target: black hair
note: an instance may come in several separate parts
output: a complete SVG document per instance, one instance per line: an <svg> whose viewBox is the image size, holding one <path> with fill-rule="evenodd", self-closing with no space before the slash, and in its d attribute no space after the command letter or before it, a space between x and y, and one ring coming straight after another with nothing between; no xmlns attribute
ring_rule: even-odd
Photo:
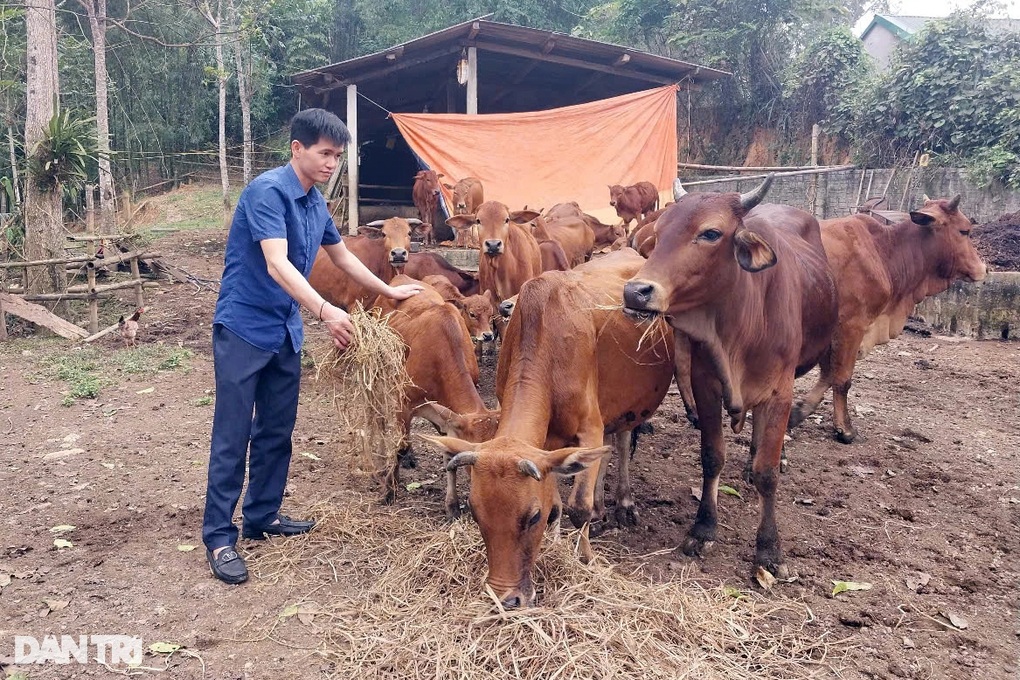
<svg viewBox="0 0 1020 680"><path fill-rule="evenodd" d="M340 146L345 146L350 142L351 138L350 132L342 121L335 114L320 108L310 108L299 112L292 118L290 139L299 141L304 147L309 147L317 143L324 138Z"/></svg>

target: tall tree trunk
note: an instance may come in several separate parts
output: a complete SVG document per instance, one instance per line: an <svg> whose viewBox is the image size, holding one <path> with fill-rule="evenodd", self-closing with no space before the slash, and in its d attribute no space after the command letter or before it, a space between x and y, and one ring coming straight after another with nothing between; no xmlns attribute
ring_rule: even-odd
<svg viewBox="0 0 1020 680"><path fill-rule="evenodd" d="M12 175L12 182L14 197L14 202L15 206L20 206L22 202L21 195L20 182L18 173L17 160L15 149L14 137L12 127L8 125L7 132L10 160Z"/></svg>
<svg viewBox="0 0 1020 680"><path fill-rule="evenodd" d="M99 234L113 234L115 230L115 191L110 158L108 96L108 78L106 59L107 0L79 0L87 12L92 35L94 59L97 133L97 147L100 197Z"/></svg>
<svg viewBox="0 0 1020 680"><path fill-rule="evenodd" d="M212 24L215 30L215 53L218 78L219 100L219 118L218 125L219 159L222 191L223 211L223 219L225 225L229 223L231 207L229 192L229 181L227 161L226 118L227 73L225 64L223 38L221 29L223 22L223 0L217 0L215 20Z"/></svg>
<svg viewBox="0 0 1020 680"><path fill-rule="evenodd" d="M252 162L253 146L251 130L251 106L253 95L251 91L250 70L251 56L246 36L234 0L230 0L230 11L236 21L238 39L234 50L237 76L237 83L242 115L242 144L243 166L243 182L245 186L252 178Z"/></svg>
<svg viewBox="0 0 1020 680"><path fill-rule="evenodd" d="M25 137L26 157L35 152L37 144L44 138L44 129L54 116L59 90L56 39L57 32L54 0L35 0L26 6L27 62L26 86L27 94ZM61 194L59 186L46 190L41 190L32 176L26 178L24 207L26 256L28 260L59 258L64 255ZM50 293L66 291L67 284L64 264L58 264L45 267L30 267L27 282L29 293ZM56 305L55 312L63 316L67 315L67 303L63 302Z"/></svg>

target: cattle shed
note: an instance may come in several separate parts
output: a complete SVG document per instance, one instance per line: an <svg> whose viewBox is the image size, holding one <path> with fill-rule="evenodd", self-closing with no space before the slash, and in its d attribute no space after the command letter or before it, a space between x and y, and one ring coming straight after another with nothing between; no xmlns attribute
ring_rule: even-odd
<svg viewBox="0 0 1020 680"><path fill-rule="evenodd" d="M353 135L352 149L358 149L359 163L349 163L345 185L350 224L395 214L411 215L411 188L420 164L388 113L444 113L479 114L539 111L595 101L664 85L678 85L681 90L696 89L707 82L729 76L726 72L617 45L570 36L562 33L495 22L485 17L468 21L369 55L294 74L293 80L299 92L301 108L321 107L332 111L345 120Z"/></svg>

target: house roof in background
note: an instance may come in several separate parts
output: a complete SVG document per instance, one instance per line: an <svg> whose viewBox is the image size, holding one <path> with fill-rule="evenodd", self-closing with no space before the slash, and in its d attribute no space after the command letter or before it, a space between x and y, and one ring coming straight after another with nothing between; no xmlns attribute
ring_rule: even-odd
<svg viewBox="0 0 1020 680"><path fill-rule="evenodd" d="M862 41L877 26L882 26L900 39L906 39L920 31L928 22L946 17L876 14L861 35ZM992 33L997 34L1020 31L1020 19L991 18L986 20L986 26Z"/></svg>

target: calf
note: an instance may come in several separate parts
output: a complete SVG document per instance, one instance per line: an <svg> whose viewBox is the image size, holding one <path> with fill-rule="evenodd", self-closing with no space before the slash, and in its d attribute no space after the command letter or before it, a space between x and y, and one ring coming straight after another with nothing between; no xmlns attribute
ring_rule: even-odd
<svg viewBox="0 0 1020 680"><path fill-rule="evenodd" d="M666 317L675 330L685 336L689 345L690 376L700 429L703 484L698 514L682 548L689 555L699 554L716 537L718 484L725 460L722 408L728 413L733 432L741 432L749 409L753 415L751 446L753 482L759 494L760 521L757 533L754 564L778 576L786 575L775 514L779 462L792 403L794 379L808 370L824 355L837 320L837 299L833 278L827 262L817 221L808 213L783 205L759 205L771 181L771 177L749 194L684 194L677 180L677 201L656 222L657 245L640 271L623 287L626 308L637 316Z"/></svg>
<svg viewBox="0 0 1020 680"><path fill-rule="evenodd" d="M535 211L522 210L518 212L529 221L533 233L538 241L552 240L560 244L570 268L590 260L593 251L595 239L594 233L585 220L578 214L571 214L563 211L562 206L576 206L576 204L557 204L544 216Z"/></svg>
<svg viewBox="0 0 1020 680"><path fill-rule="evenodd" d="M530 603L536 598L531 576L546 526L558 524L561 506L556 477L584 473L574 486L568 512L578 526L603 513L601 460L612 448L602 445L608 436L620 454L616 512L621 524L637 521L629 486L629 432L650 417L666 394L673 372L672 342L667 326L663 322L641 343L645 327L624 316L619 309L623 284L644 261L632 250L622 250L567 272L547 272L523 285L504 339L497 370L497 392L503 409L495 438L479 445L448 437L431 440L455 455L447 467L471 466L470 506L485 542L489 568L487 581L508 608ZM569 348L558 344L561 338L570 338Z"/></svg>
<svg viewBox="0 0 1020 680"><path fill-rule="evenodd" d="M500 301L516 295L524 283L541 273L542 258L538 242L528 229L523 226L528 220L524 211L511 213L504 204L489 200L478 207L477 214L459 215L449 218L446 223L454 228L463 229L476 225L479 229L482 240L479 259L479 284L482 291L490 290Z"/></svg>
<svg viewBox="0 0 1020 680"><path fill-rule="evenodd" d="M615 207L617 214L623 221L623 227L629 227L630 222L658 209L658 190L652 182L642 181L630 186L614 185L609 185L610 199L610 205Z"/></svg>
<svg viewBox="0 0 1020 680"><path fill-rule="evenodd" d="M427 283L440 294L447 303L451 304L460 311L473 341L478 344L488 342L492 342L495 338L493 330L493 320L496 315L498 302L490 291L465 297L446 277L435 275L430 275L423 278L423 283Z"/></svg>
<svg viewBox="0 0 1020 680"><path fill-rule="evenodd" d="M440 294L425 283L423 292L402 301L395 301L380 295L372 306L379 308L408 347L406 367L412 385L406 390L404 408L400 416L405 434L409 432L411 417L416 416L428 420L442 433L470 441L483 441L493 436L498 419L498 411L491 411L485 405L476 388L479 371L468 330L458 310L445 302ZM452 469L448 475L447 512L452 518L459 514L459 504L456 494L456 473ZM392 501L396 490L397 473L395 468L391 473L392 483L387 489L386 499ZM416 281L400 274L392 280L393 286Z"/></svg>
<svg viewBox="0 0 1020 680"><path fill-rule="evenodd" d="M431 245L434 241L431 227L434 222L440 190L439 178L444 176L432 170L421 170L415 176L412 191L412 200L418 212L422 225L421 231L425 245Z"/></svg>
<svg viewBox="0 0 1020 680"><path fill-rule="evenodd" d="M467 215L474 214L484 201L484 193L481 181L473 177L466 177L453 184L446 183L442 184L453 193L453 215ZM479 233L476 225L471 225L466 228L456 230L456 246L471 248L479 247Z"/></svg>
<svg viewBox="0 0 1020 680"><path fill-rule="evenodd" d="M342 243L374 274L383 281L390 281L408 262L411 226L420 224L420 220L394 217L386 220L378 220L358 229L358 236L344 238ZM374 298L373 293L338 270L324 251L320 248L308 278L309 283L330 303L349 311L358 300L365 305Z"/></svg>
<svg viewBox="0 0 1020 680"><path fill-rule="evenodd" d="M875 346L898 336L915 305L926 297L945 291L954 280L980 281L985 278L986 268L970 239L971 221L959 208L960 198L958 194L953 200L927 200L919 210L909 213L908 218L890 226L885 226L869 216L860 214L822 221L821 227L822 242L834 273L839 299L839 321L829 349L821 361L821 375L812 390L790 415L790 428L795 427L816 409L828 389L832 387L835 437L842 443L852 443L857 433L849 415L848 396L856 360Z"/></svg>

